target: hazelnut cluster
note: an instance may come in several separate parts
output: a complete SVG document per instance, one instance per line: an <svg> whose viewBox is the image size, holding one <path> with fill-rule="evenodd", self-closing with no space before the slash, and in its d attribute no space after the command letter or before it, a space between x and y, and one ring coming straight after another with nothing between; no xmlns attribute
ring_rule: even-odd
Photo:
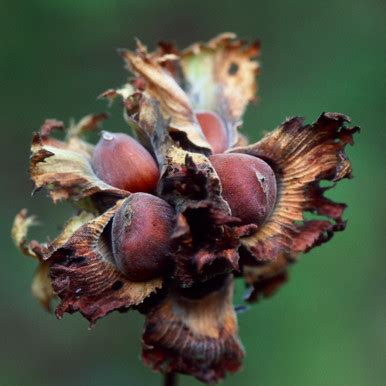
<svg viewBox="0 0 386 386"><path fill-rule="evenodd" d="M16 217L12 231L15 242L23 253L36 259L39 263L32 287L33 293L48 310L57 298L56 315L59 319L66 313L80 312L92 324L112 311L138 310L146 316L142 342L142 359L154 369L166 373L186 373L206 383L216 382L241 367L244 351L238 335L237 316L232 301L234 279L244 280L248 289L244 301L253 303L262 296L267 297L286 281L289 265L297 260L299 255L328 240L346 226L342 217L345 206L323 196L326 188L319 185L322 180L337 181L351 175L351 166L343 150L358 128L345 128L348 117L335 113L323 113L314 124L305 124L303 118L291 117L251 146L239 132L246 107L255 97L257 86L259 43L248 45L231 34L223 34L205 43L194 44L181 52L172 44L163 43L151 54L140 42L135 52L122 50L122 55L134 78L121 88L108 90L101 95L111 101L120 99L131 133L102 131L98 143L94 145L85 140L88 132L97 130L107 114L90 115L65 130L62 122L48 119L32 140L30 174L36 190L44 187L53 201L70 200L78 210L54 240L43 243L27 240L28 228L36 222L24 209ZM61 140L54 134L58 129L66 132ZM311 220L304 217L305 212L313 214Z"/></svg>

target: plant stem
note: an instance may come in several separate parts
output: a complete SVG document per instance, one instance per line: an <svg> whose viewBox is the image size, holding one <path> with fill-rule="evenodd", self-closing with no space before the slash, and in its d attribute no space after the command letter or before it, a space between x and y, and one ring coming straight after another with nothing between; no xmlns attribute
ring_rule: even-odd
<svg viewBox="0 0 386 386"><path fill-rule="evenodd" d="M176 373L170 372L164 374L164 386L177 386L177 377Z"/></svg>

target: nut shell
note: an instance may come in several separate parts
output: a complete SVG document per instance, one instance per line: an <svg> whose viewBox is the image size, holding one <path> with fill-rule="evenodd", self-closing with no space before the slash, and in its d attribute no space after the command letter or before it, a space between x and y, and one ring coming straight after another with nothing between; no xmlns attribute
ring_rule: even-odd
<svg viewBox="0 0 386 386"><path fill-rule="evenodd" d="M232 215L239 218L243 224L255 224L260 225L265 221L272 211L276 203L277 187L276 178L272 169L266 162L259 158L244 154L232 153L230 154L218 154L210 156L210 160L220 179L222 186L222 196L228 203L232 211Z"/></svg>
<svg viewBox="0 0 386 386"><path fill-rule="evenodd" d="M225 151L228 147L228 135L224 124L221 119L216 113L203 111L196 113L196 117L207 140L211 146L214 154L221 153Z"/></svg>
<svg viewBox="0 0 386 386"><path fill-rule="evenodd" d="M94 171L99 178L113 186L131 192L151 192L155 190L159 179L159 170L157 165L151 154L138 142L133 138L123 133L112 133L104 131L94 150L92 160L92 164Z"/></svg>
<svg viewBox="0 0 386 386"><path fill-rule="evenodd" d="M165 201L159 198L146 193L134 193L128 198L116 213L113 219L112 226L112 241L113 253L116 265L120 271L133 281L138 281L147 280L162 275L162 271L166 268L168 261L167 253L170 251L170 240L174 228L175 218L175 213L173 208Z"/></svg>

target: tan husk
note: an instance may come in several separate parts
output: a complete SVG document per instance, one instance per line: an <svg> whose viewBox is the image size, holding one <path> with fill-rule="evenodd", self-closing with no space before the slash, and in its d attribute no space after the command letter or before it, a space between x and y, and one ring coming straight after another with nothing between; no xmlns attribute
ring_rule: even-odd
<svg viewBox="0 0 386 386"><path fill-rule="evenodd" d="M71 218L64 226L62 231L52 242L40 243L34 240L27 243L28 230L32 226L37 224L35 216L28 216L27 211L24 209L19 212L15 218L12 230L12 235L15 243L22 253L38 260L39 264L32 282L32 294L41 304L47 311L51 311L51 303L55 296L49 275L49 264L48 260L53 252L63 245L80 226L93 218L93 214L82 212L78 215Z"/></svg>
<svg viewBox="0 0 386 386"><path fill-rule="evenodd" d="M256 77L259 71L259 64L255 59L260 55L260 46L259 41L247 46L243 40L238 40L234 34L226 33L217 36L206 43L197 43L180 52L172 44L162 43L158 51L148 53L145 47L139 42L135 53L127 50L122 51L122 55L131 71L137 75L137 79L133 82L137 90L156 100L160 103L161 111L165 119L170 119L170 125L169 129L172 135L176 131L187 137L179 136L182 147L207 154L210 146L203 135L194 113L200 111L209 111L217 113L221 118L226 128L229 148L241 143L238 130L242 123L242 117L249 103L255 101L257 88ZM124 89L110 90L103 95L109 98L114 98L118 93L125 101L133 88L124 87Z"/></svg>
<svg viewBox="0 0 386 386"><path fill-rule="evenodd" d="M36 133L33 138L31 149L30 175L34 183L36 191L44 186L48 191L53 201L56 202L69 199L77 200L100 193L118 198L126 197L129 193L111 186L98 178L93 171L91 164L91 156L93 147L78 137L79 133L93 129L93 124L97 123L102 119L98 116L87 116L77 125L72 125L68 130L67 140L61 141L51 138L50 135L52 130L49 126L50 121L43 126L40 134ZM53 128L58 128L57 121L53 121L57 123Z"/></svg>
<svg viewBox="0 0 386 386"><path fill-rule="evenodd" d="M173 290L164 301L147 315L143 337L143 348L142 355L146 363L158 370L165 372L180 372L192 375L204 382L212 383L224 378L226 371L235 372L240 368L244 353L237 332L237 321L235 312L232 305L233 282L230 276L224 284L218 289L198 299L190 299Z"/></svg>
<svg viewBox="0 0 386 386"><path fill-rule="evenodd" d="M103 232L122 203L122 199L113 207L104 213L80 227L61 248L57 249L50 258L50 272L53 288L61 300L61 304L57 307L56 314L60 319L65 312L71 312L79 311L89 320L91 324L108 313L115 310L126 310L130 307L139 305L150 295L162 287L162 279L158 278L145 282L131 282L115 267L109 242L108 235Z"/></svg>
<svg viewBox="0 0 386 386"><path fill-rule="evenodd" d="M208 152L212 149L204 136L192 109L188 97L169 73L155 60L149 55L144 47L140 45L135 52L128 51L123 51L123 56L130 70L145 80L146 87L144 92L148 97L156 99L160 104L160 109L165 119L170 119L169 125L171 130L175 130L184 133L191 144L195 146L198 151Z"/></svg>
<svg viewBox="0 0 386 386"><path fill-rule="evenodd" d="M180 62L184 79L185 88L194 110L207 110L216 112L224 121L228 134L228 148L236 145L238 141L238 129L242 123L242 117L248 104L256 99L257 85L256 80L259 70L259 63L254 59L260 55L260 43L256 42L247 46L244 41L236 39L236 34L226 33L218 36L205 43L197 43L183 51Z"/></svg>
<svg viewBox="0 0 386 386"><path fill-rule="evenodd" d="M350 121L346 116L334 113L323 113L313 125L304 125L302 118L289 119L254 145L233 149L232 152L249 154L263 159L268 162L275 172L278 186L278 197L276 205L270 216L255 234L242 239L242 244L259 263L257 267L251 269L255 274L256 279L253 286L262 288L260 272L269 272L269 278L276 279L282 277L288 263L292 261L302 252L306 252L318 245L329 240L335 232L345 229L345 222L341 217L346 206L324 197L325 188L320 187L320 181L325 180L335 182L351 176L351 166L344 152L347 143L352 143L352 136L359 128L345 128L344 123ZM316 218L308 220L304 217L304 212L311 212ZM262 282L272 283L264 273ZM251 274L247 280L251 284Z"/></svg>

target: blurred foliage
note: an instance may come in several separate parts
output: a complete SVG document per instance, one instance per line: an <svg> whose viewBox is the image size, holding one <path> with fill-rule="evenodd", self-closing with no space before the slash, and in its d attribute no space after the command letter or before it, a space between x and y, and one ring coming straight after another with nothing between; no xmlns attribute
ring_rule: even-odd
<svg viewBox="0 0 386 386"><path fill-rule="evenodd" d="M289 116L302 114L311 122L323 111L346 112L363 130L349 154L354 166L354 179L340 184L330 195L350 205L346 215L349 227L329 243L304 256L299 264L292 269L290 282L273 298L262 302L240 316L240 330L247 354L243 371L227 379L223 385L347 385L356 386L384 384L386 350L385 257L384 246L386 202L385 198L386 132L384 128L386 41L386 4L383 0L269 1L167 1L35 0L13 1L1 0L0 5L0 26L1 142L0 163L2 183L0 220L2 263L0 286L1 317L0 384L8 386L43 386L82 385L87 386L160 384L159 375L152 373L139 360L142 317L134 313L109 315L90 331L79 315L67 316L61 322L44 312L30 294L30 284L35 265L15 250L9 237L12 220L19 208L26 207L38 215L43 226L36 229L34 236L43 239L54 234L73 209L67 204L52 206L43 193L30 198L31 184L27 176L29 147L32 131L37 129L47 116L65 120L108 109L106 104L95 99L104 90L122 84L127 76L115 48L134 46L133 37L137 36L152 48L158 40L173 39L182 47L196 40L205 40L222 31L233 31L248 39L261 38L263 50L258 107L249 108L245 121L245 130L253 141ZM116 131L127 130L118 104L111 108L112 118L104 127ZM193 379L182 377L181 385L198 385Z"/></svg>

